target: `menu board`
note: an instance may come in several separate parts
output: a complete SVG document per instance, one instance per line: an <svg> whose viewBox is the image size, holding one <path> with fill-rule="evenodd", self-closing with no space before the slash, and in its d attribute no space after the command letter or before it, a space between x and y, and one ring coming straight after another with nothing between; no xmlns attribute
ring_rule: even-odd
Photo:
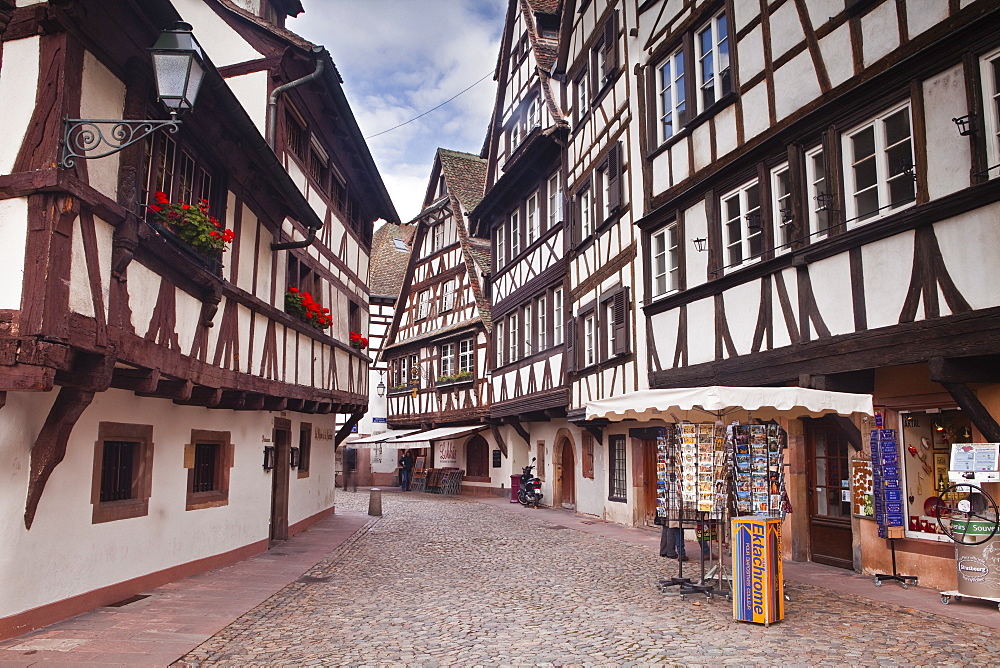
<svg viewBox="0 0 1000 668"><path fill-rule="evenodd" d="M998 443L962 443L964 444L953 444L950 467L952 471L964 471L983 472L1000 470L1000 463L998 463Z"/></svg>
<svg viewBox="0 0 1000 668"><path fill-rule="evenodd" d="M729 430L729 437L732 442L734 483L737 510L741 513L775 517L781 517L783 507L784 481L783 454L787 441L787 435L778 424L758 425L732 425Z"/></svg>
<svg viewBox="0 0 1000 668"><path fill-rule="evenodd" d="M679 443L682 476L681 495L683 508L705 512L722 511L725 504L726 461L726 445L722 424L692 424L686 423L679 425Z"/></svg>

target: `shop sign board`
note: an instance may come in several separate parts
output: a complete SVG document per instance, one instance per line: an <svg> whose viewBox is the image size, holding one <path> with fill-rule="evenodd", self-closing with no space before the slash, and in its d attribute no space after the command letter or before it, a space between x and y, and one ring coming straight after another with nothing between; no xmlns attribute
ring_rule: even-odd
<svg viewBox="0 0 1000 668"><path fill-rule="evenodd" d="M784 618L783 593L783 584L780 541L781 519L761 516L748 516L732 519L733 606L735 620L766 624L778 621Z"/></svg>

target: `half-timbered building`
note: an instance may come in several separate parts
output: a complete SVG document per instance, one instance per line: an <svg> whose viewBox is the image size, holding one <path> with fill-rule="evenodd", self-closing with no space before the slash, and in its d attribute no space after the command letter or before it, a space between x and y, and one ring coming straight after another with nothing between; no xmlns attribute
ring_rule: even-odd
<svg viewBox="0 0 1000 668"><path fill-rule="evenodd" d="M482 199L487 161L473 154L437 149L421 213L412 223L416 226L412 251L383 354L388 366L388 420L391 428L418 428L424 431L406 439L411 448L427 448L426 466L437 468L457 468L464 471L464 486L475 492L500 487L502 476L493 466L492 450L506 447L491 434L486 433L490 399L487 375L489 361L490 307L485 289L491 270L489 240L470 235L468 215Z"/></svg>
<svg viewBox="0 0 1000 668"><path fill-rule="evenodd" d="M632 106L637 140L628 153L643 192L637 283L647 345L641 363L652 387L723 385L788 385L872 393L885 427L899 430L904 477L905 536L895 542L898 569L931 587L952 588L955 580L954 548L938 529L932 506L946 479L950 443L999 440L1000 272L997 267L1000 211L1000 10L996 2L848 1L789 0L784 2L640 2L635 34L628 44L637 71ZM785 522L787 556L844 567L891 573L890 553L871 518L852 517L849 493L852 463L870 460L866 436L874 421L841 428L836 422L793 420L785 425L790 435L788 489L794 511Z"/></svg>
<svg viewBox="0 0 1000 668"><path fill-rule="evenodd" d="M6 124L0 154L0 467L0 638L262 551L333 511L334 415L357 421L367 406L368 354L350 346L350 331L364 332L367 320L367 276L372 220L396 216L352 115L329 54L275 25L303 8L296 0L234 3L226 0L151 0L141 3L74 2L0 1L0 91ZM179 128L159 130L100 159L65 131L75 119L167 120L153 87L154 74L147 47L182 19L192 25L204 54L202 88ZM216 249L193 246L180 223L202 209L218 222Z"/></svg>
<svg viewBox="0 0 1000 668"><path fill-rule="evenodd" d="M497 72L498 92L488 135L486 194L471 216L478 235L492 239L491 313L493 322L492 399L489 416L507 443L511 472L516 473L534 457L545 495L555 504L575 505L576 480L580 473L579 441L566 422L569 386L565 339L568 296L567 234L564 224L564 177L562 164L569 128L560 106L560 83L550 78L558 44L559 1L512 0L509 4Z"/></svg>

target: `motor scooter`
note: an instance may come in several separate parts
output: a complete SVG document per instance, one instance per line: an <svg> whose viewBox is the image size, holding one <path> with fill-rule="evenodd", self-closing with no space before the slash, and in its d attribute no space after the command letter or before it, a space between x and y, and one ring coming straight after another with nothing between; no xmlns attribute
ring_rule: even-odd
<svg viewBox="0 0 1000 668"><path fill-rule="evenodd" d="M523 506L537 508L543 496L540 490L541 484L541 479L533 475L534 463L537 458L532 458L531 463L527 466L523 467L518 491L518 501Z"/></svg>

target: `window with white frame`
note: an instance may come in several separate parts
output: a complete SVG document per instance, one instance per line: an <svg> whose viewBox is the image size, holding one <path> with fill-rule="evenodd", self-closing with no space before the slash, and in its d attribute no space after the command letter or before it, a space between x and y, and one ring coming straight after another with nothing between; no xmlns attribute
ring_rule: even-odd
<svg viewBox="0 0 1000 668"><path fill-rule="evenodd" d="M559 172L548 178L547 190L548 200L548 208L547 212L548 220L548 228L551 229L557 224L562 221L562 192Z"/></svg>
<svg viewBox="0 0 1000 668"><path fill-rule="evenodd" d="M580 236L581 240L585 239L590 236L593 232L594 227L593 222L593 205L591 188L589 184L577 193L577 201Z"/></svg>
<svg viewBox="0 0 1000 668"><path fill-rule="evenodd" d="M674 222L651 235L652 268L652 287L653 297L657 297L680 289L680 280L679 264L680 256L678 227Z"/></svg>
<svg viewBox="0 0 1000 668"><path fill-rule="evenodd" d="M506 228L501 224L496 230L496 249L497 265L498 269L503 267L506 263Z"/></svg>
<svg viewBox="0 0 1000 668"><path fill-rule="evenodd" d="M518 314L514 313L509 318L508 324L509 328L508 345L508 362L513 362L519 359L519 350L518 346L519 330Z"/></svg>
<svg viewBox="0 0 1000 668"><path fill-rule="evenodd" d="M502 321L495 324L495 335L496 365L499 367L504 365L504 353L505 349L504 330L504 324Z"/></svg>
<svg viewBox="0 0 1000 668"><path fill-rule="evenodd" d="M985 125L988 167L986 175L990 178L997 178L1000 174L1000 49L981 57L981 76L983 84Z"/></svg>
<svg viewBox="0 0 1000 668"><path fill-rule="evenodd" d="M443 377L447 376L451 376L455 374L455 343L447 343L440 346L440 354L439 375Z"/></svg>
<svg viewBox="0 0 1000 668"><path fill-rule="evenodd" d="M596 172L597 178L597 191L599 202L599 211L597 219L598 226L602 223L607 220L610 214L611 191L610 193L611 182L607 164L603 164Z"/></svg>
<svg viewBox="0 0 1000 668"><path fill-rule="evenodd" d="M575 83L575 100L574 121L579 122L586 114L589 109L590 100L590 96L588 88L588 76L585 70L578 78Z"/></svg>
<svg viewBox="0 0 1000 668"><path fill-rule="evenodd" d="M537 96L536 98L532 98L528 105L526 115L526 133L530 133L533 128L540 125L539 102Z"/></svg>
<svg viewBox="0 0 1000 668"><path fill-rule="evenodd" d="M727 269L732 269L757 260L764 249L764 239L760 214L760 191L758 182L754 180L721 197L722 230L724 250L724 263Z"/></svg>
<svg viewBox="0 0 1000 668"><path fill-rule="evenodd" d="M523 312L523 350L524 356L528 356L533 353L532 348L534 340L532 333L532 308L530 304L524 307Z"/></svg>
<svg viewBox="0 0 1000 668"><path fill-rule="evenodd" d="M822 146L807 152L805 156L807 190L809 210L809 217L807 234L810 241L826 238L830 227L829 214L831 207L832 196L828 192L824 152Z"/></svg>
<svg viewBox="0 0 1000 668"><path fill-rule="evenodd" d="M657 126L658 142L662 143L673 136L686 123L686 100L687 96L685 76L684 51L680 49L665 59L656 69L657 101L659 122Z"/></svg>
<svg viewBox="0 0 1000 668"><path fill-rule="evenodd" d="M563 288L559 287L553 291L553 345L560 345L564 342L563 327Z"/></svg>
<svg viewBox="0 0 1000 668"><path fill-rule="evenodd" d="M417 318L418 320L426 318L430 314L431 295L430 290L423 290L418 295L418 301Z"/></svg>
<svg viewBox="0 0 1000 668"><path fill-rule="evenodd" d="M441 312L453 310L457 279L451 279L442 283L441 306Z"/></svg>
<svg viewBox="0 0 1000 668"><path fill-rule="evenodd" d="M589 366L595 364L597 360L596 323L596 318L595 313L591 312L584 317L584 333L583 347L584 365Z"/></svg>
<svg viewBox="0 0 1000 668"><path fill-rule="evenodd" d="M441 249L444 245L444 223L440 223L432 226L432 246L431 251L433 252Z"/></svg>
<svg viewBox="0 0 1000 668"><path fill-rule="evenodd" d="M520 210L514 210L511 214L509 219L510 223L510 239L511 259L515 259L520 252L521 229L520 222Z"/></svg>
<svg viewBox="0 0 1000 668"><path fill-rule="evenodd" d="M908 103L888 111L844 135L845 183L847 211L847 224L849 228L888 214L912 203L915 198L915 189L910 107Z"/></svg>
<svg viewBox="0 0 1000 668"><path fill-rule="evenodd" d="M697 82L699 90L698 103L698 111L702 112L732 90L729 53L727 18L724 12L712 18L702 29L697 31L695 42L698 62L697 75Z"/></svg>
<svg viewBox="0 0 1000 668"><path fill-rule="evenodd" d="M774 246L775 253L784 253L790 250L794 231L790 174L787 163L771 170L771 211Z"/></svg>
<svg viewBox="0 0 1000 668"><path fill-rule="evenodd" d="M537 345L536 350L543 350L548 347L546 343L547 333L547 300L545 295L538 297L536 305L537 321Z"/></svg>
<svg viewBox="0 0 1000 668"><path fill-rule="evenodd" d="M472 373L474 370L474 340L470 338L464 339L459 342L458 373Z"/></svg>
<svg viewBox="0 0 1000 668"><path fill-rule="evenodd" d="M538 239L540 235L540 222L539 199L539 195L536 191L526 200L526 217L527 239L526 245L530 245Z"/></svg>

